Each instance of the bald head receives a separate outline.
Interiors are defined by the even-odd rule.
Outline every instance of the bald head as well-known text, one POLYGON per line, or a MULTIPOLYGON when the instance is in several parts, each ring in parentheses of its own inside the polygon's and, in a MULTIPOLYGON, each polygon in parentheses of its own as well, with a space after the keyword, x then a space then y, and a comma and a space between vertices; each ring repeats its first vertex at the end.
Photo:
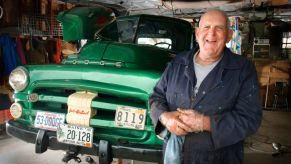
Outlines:
POLYGON ((221 20, 224 20, 226 28, 227 27, 229 27, 229 22, 227 14, 223 11, 218 9, 211 9, 209 10, 202 15, 199 22, 199 26, 201 26, 202 20, 203 22, 204 17, 211 15, 218 15, 222 17, 223 19, 221 20))

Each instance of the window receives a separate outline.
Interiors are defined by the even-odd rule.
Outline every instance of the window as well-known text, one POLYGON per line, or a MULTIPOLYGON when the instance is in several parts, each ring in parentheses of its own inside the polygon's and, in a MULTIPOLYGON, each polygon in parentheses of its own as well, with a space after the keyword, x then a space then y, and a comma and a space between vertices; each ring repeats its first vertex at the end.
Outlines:
POLYGON ((282 49, 284 50, 291 49, 291 32, 283 32, 282 43, 282 49))
POLYGON ((136 19, 134 20, 127 20, 117 21, 118 30, 119 38, 120 42, 127 43, 133 43, 135 35, 137 24, 138 20, 136 19))
POLYGON ((187 26, 190 25, 179 21, 171 21, 168 19, 157 17, 158 18, 148 17, 133 17, 127 18, 121 17, 107 26, 103 28, 100 32, 96 34, 96 38, 111 41, 122 43, 138 44, 142 45, 153 46, 174 51, 183 51, 188 45, 186 44, 192 40, 188 37, 192 32, 191 26, 187 26))
POLYGON ((160 21, 149 19, 142 19, 137 32, 137 44, 151 45, 154 46, 161 48, 168 49, 173 49, 173 40, 171 39, 175 39, 175 35, 172 33, 174 33, 176 29, 173 27, 172 28, 171 22, 163 21, 160 20, 160 21))
POLYGON ((142 44, 153 45, 158 47, 167 49, 171 49, 172 41, 171 39, 167 38, 144 38, 140 37, 137 42, 138 44, 142 44))

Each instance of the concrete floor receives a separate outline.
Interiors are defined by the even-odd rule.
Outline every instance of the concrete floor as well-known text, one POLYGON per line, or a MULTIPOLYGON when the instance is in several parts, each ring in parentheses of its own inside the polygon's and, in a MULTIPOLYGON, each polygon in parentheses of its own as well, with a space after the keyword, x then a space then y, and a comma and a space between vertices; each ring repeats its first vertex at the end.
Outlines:
POLYGON ((261 126, 256 134, 248 138, 245 143, 245 164, 291 164, 291 112, 271 111, 263 111, 263 118, 261 126), (283 153, 277 156, 273 157, 272 154, 277 152, 272 146, 273 142, 280 143, 283 153))
MULTIPOLYGON (((264 111, 262 124, 258 132, 254 135, 250 137, 246 140, 245 147, 245 159, 244 164, 291 164, 291 153, 284 153, 278 156, 274 157, 271 154, 276 152, 272 147, 272 143, 276 142, 281 144, 283 149, 290 149, 287 151, 291 152, 291 112, 264 111)), ((38 163, 46 164, 56 164, 63 163, 61 160, 64 154, 63 151, 48 151, 42 154, 34 154, 34 145, 26 143, 20 140, 6 135, 5 131, 0 132, 0 164, 40 164, 38 163)), ((153 164, 155 163, 143 162, 139 161, 125 160, 119 161, 115 159, 112 164, 153 164)), ((84 159, 85 159, 86 155, 80 156, 82 163, 86 163, 84 159)), ((78 163, 72 160, 68 163, 70 164, 78 163)), ((98 161, 97 157, 93 158, 98 161)))

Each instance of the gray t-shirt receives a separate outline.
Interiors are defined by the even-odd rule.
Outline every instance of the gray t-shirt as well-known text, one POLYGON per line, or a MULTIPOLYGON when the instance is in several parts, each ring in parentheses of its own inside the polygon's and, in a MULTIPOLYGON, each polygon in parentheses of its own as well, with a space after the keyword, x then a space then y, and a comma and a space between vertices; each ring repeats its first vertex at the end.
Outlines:
POLYGON ((200 52, 198 51, 194 56, 193 60, 194 64, 194 68, 197 81, 196 85, 194 89, 195 96, 198 92, 199 88, 201 84, 205 78, 209 73, 218 63, 221 59, 222 57, 218 60, 211 64, 207 65, 202 65, 197 63, 196 60, 197 54, 200 52))

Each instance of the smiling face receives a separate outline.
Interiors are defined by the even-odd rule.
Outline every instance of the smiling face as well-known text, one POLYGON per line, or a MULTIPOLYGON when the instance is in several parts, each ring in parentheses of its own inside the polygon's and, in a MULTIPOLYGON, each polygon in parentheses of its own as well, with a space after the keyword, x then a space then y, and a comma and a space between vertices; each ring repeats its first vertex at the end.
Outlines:
POLYGON ((232 31, 228 29, 228 23, 226 15, 221 11, 217 10, 211 10, 204 14, 201 18, 199 23, 199 27, 197 27, 195 33, 197 42, 198 42, 200 48, 199 57, 200 59, 209 61, 213 61, 213 62, 219 59, 221 55, 226 43, 229 42, 232 37, 232 31))

